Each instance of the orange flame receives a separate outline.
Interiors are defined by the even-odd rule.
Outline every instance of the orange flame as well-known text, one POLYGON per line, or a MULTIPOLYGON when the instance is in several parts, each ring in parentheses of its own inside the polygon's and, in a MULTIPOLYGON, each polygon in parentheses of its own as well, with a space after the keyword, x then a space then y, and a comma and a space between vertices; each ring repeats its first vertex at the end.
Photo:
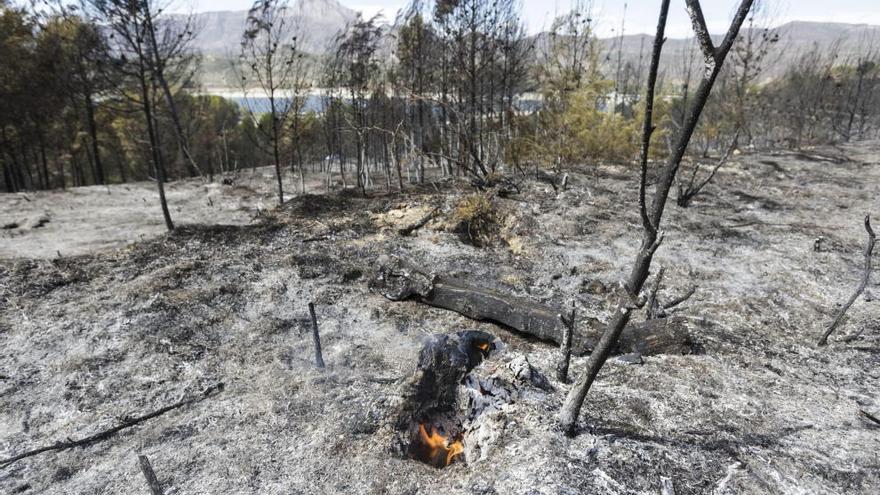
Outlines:
POLYGON ((489 352, 490 346, 491 345, 487 342, 479 342, 474 345, 483 352, 489 352))
POLYGON ((448 437, 441 435, 432 427, 430 435, 423 424, 419 424, 418 432, 419 438, 425 449, 425 460, 438 467, 444 467, 450 465, 456 457, 462 454, 463 450, 463 443, 459 440, 453 440, 450 442, 448 437))

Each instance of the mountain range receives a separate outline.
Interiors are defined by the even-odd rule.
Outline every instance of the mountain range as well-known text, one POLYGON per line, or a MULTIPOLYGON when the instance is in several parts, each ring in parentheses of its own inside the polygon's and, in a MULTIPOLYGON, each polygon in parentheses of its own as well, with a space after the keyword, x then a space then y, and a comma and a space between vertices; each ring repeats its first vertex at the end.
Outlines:
MULTIPOLYGON (((777 75, 796 59, 797 55, 807 50, 839 43, 841 56, 864 52, 869 45, 880 49, 880 26, 864 24, 853 24, 822 22, 792 21, 774 28, 781 38, 768 59, 773 61, 773 65, 767 68, 768 78, 777 75)), ((243 10, 194 13, 198 32, 193 46, 207 56, 203 83, 211 86, 223 85, 224 67, 228 67, 228 60, 238 53, 248 11, 243 10)), ((338 0, 294 0, 288 10, 289 17, 298 19, 300 26, 299 34, 305 51, 317 55, 326 53, 339 32, 350 22, 356 19, 358 12, 343 5, 338 0)), ((646 34, 635 34, 617 38, 605 38, 600 40, 607 64, 616 62, 616 54, 619 46, 622 60, 636 62, 641 57, 649 57, 653 36, 646 34)), ((684 39, 668 39, 664 47, 664 64, 676 64, 682 60, 691 41, 684 39)), ((536 41, 540 44, 543 35, 538 33, 536 41)), ((390 31, 394 31, 394 26, 388 26, 390 31)))
MULTIPOLYGON (((344 6, 335 0, 296 0, 288 6, 287 16, 291 19, 296 19, 301 26, 298 32, 306 52, 318 54, 325 52, 340 31, 357 16, 357 12, 344 6)), ((245 9, 238 11, 222 11, 195 13, 194 18, 198 31, 193 46, 206 55, 221 56, 234 55, 238 53, 248 13, 245 9)))

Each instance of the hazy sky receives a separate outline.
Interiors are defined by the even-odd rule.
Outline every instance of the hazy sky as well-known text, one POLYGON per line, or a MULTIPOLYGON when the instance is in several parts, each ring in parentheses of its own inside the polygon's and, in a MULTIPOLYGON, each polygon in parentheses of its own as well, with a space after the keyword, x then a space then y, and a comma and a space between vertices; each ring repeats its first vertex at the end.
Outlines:
MULTIPOLYGON (((776 13, 775 17, 779 23, 796 20, 880 24, 880 1, 872 0, 768 0, 768 4, 776 13)), ((631 0, 626 2, 611 0, 596 0, 594 17, 598 22, 598 33, 604 37, 619 31, 625 4, 627 4, 625 33, 653 33, 656 26, 656 15, 660 4, 659 0, 631 0)), ((537 32, 549 24, 556 11, 564 12, 570 4, 568 0, 522 0, 523 14, 530 31, 537 32)), ((710 29, 714 32, 722 32, 738 0, 703 0, 702 5, 710 29)), ((398 9, 407 4, 407 0, 339 0, 342 4, 371 16, 381 11, 387 19, 393 19, 398 9)), ((670 37, 690 36, 689 24, 684 11, 684 0, 672 0, 667 32, 670 37)), ((248 0, 191 0, 197 11, 228 10, 244 10, 253 3, 248 0)), ((190 0, 176 0, 176 10, 189 10, 190 0)))

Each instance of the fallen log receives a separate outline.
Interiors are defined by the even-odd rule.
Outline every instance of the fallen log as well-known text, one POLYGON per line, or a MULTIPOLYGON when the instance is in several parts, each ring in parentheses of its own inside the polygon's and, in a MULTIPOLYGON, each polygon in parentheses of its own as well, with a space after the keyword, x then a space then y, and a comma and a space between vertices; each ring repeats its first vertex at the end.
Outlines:
MULTIPOLYGON (((562 317, 562 310, 523 298, 507 294, 466 281, 424 272, 413 264, 397 258, 380 263, 378 272, 371 282, 372 289, 392 301, 413 300, 432 306, 453 311, 475 320, 495 322, 525 334, 558 344, 563 342, 565 329, 568 324, 562 317)), ((617 349, 618 353, 638 352, 643 355, 672 354, 688 354, 696 351, 696 347, 682 319, 666 318, 628 325, 621 336, 617 349)), ((578 329, 585 328, 573 336, 572 350, 577 354, 585 354, 592 350, 601 336, 603 327, 599 321, 587 319, 578 329)))

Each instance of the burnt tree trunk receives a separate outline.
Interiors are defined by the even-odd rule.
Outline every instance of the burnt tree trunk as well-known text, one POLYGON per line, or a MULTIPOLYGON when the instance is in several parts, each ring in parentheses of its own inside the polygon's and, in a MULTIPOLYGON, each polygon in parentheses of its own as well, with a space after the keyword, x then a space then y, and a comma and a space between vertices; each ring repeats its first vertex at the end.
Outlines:
MULTIPOLYGON (((415 265, 399 259, 381 264, 378 274, 372 282, 373 289, 392 301, 412 299, 431 306, 454 311, 475 320, 495 322, 539 339, 561 344, 569 322, 563 321, 561 309, 552 307, 523 298, 507 294, 469 282, 422 272, 415 265)), ((691 336, 680 320, 667 319, 628 325, 623 331, 618 343, 613 350, 621 353, 638 352, 644 355, 671 354, 686 354, 695 352, 696 348, 691 336)), ((572 350, 577 354, 583 355, 597 346, 602 333, 602 324, 592 319, 584 332, 572 335, 572 350)))
POLYGON ((686 0, 694 30, 705 58, 705 72, 677 138, 677 142, 672 154, 659 174, 653 199, 649 212, 646 199, 647 161, 651 135, 654 129, 652 118, 653 103, 659 63, 665 36, 665 29, 670 0, 663 0, 659 16, 646 92, 646 106, 642 145, 641 169, 638 206, 643 226, 641 247, 633 264, 625 287, 628 294, 623 297, 590 357, 583 372, 567 396, 558 416, 561 429, 568 435, 574 435, 576 422, 588 391, 603 365, 624 334, 632 314, 632 310, 642 306, 641 292, 649 273, 653 257, 662 240, 662 235, 659 228, 670 190, 675 180, 680 164, 724 61, 738 34, 740 28, 752 6, 753 0, 742 0, 731 24, 720 46, 715 48, 708 33, 698 0, 686 0))
POLYGON ((174 226, 167 203, 164 186, 165 180, 165 171, 161 156, 158 139, 158 129, 156 129, 151 101, 151 97, 147 81, 147 75, 143 62, 140 62, 138 75, 141 92, 141 103, 146 122, 149 140, 150 154, 152 162, 155 168, 157 184, 163 218, 168 231, 174 231, 174 226))
MULTIPOLYGON (((94 158, 96 183, 102 186, 105 182, 104 169, 100 154, 100 147, 97 132, 97 126, 95 114, 95 107, 91 92, 87 92, 85 96, 85 102, 88 130, 90 138, 90 144, 92 148, 92 153, 94 158)), ((123 176, 123 182, 125 181, 123 176)))

